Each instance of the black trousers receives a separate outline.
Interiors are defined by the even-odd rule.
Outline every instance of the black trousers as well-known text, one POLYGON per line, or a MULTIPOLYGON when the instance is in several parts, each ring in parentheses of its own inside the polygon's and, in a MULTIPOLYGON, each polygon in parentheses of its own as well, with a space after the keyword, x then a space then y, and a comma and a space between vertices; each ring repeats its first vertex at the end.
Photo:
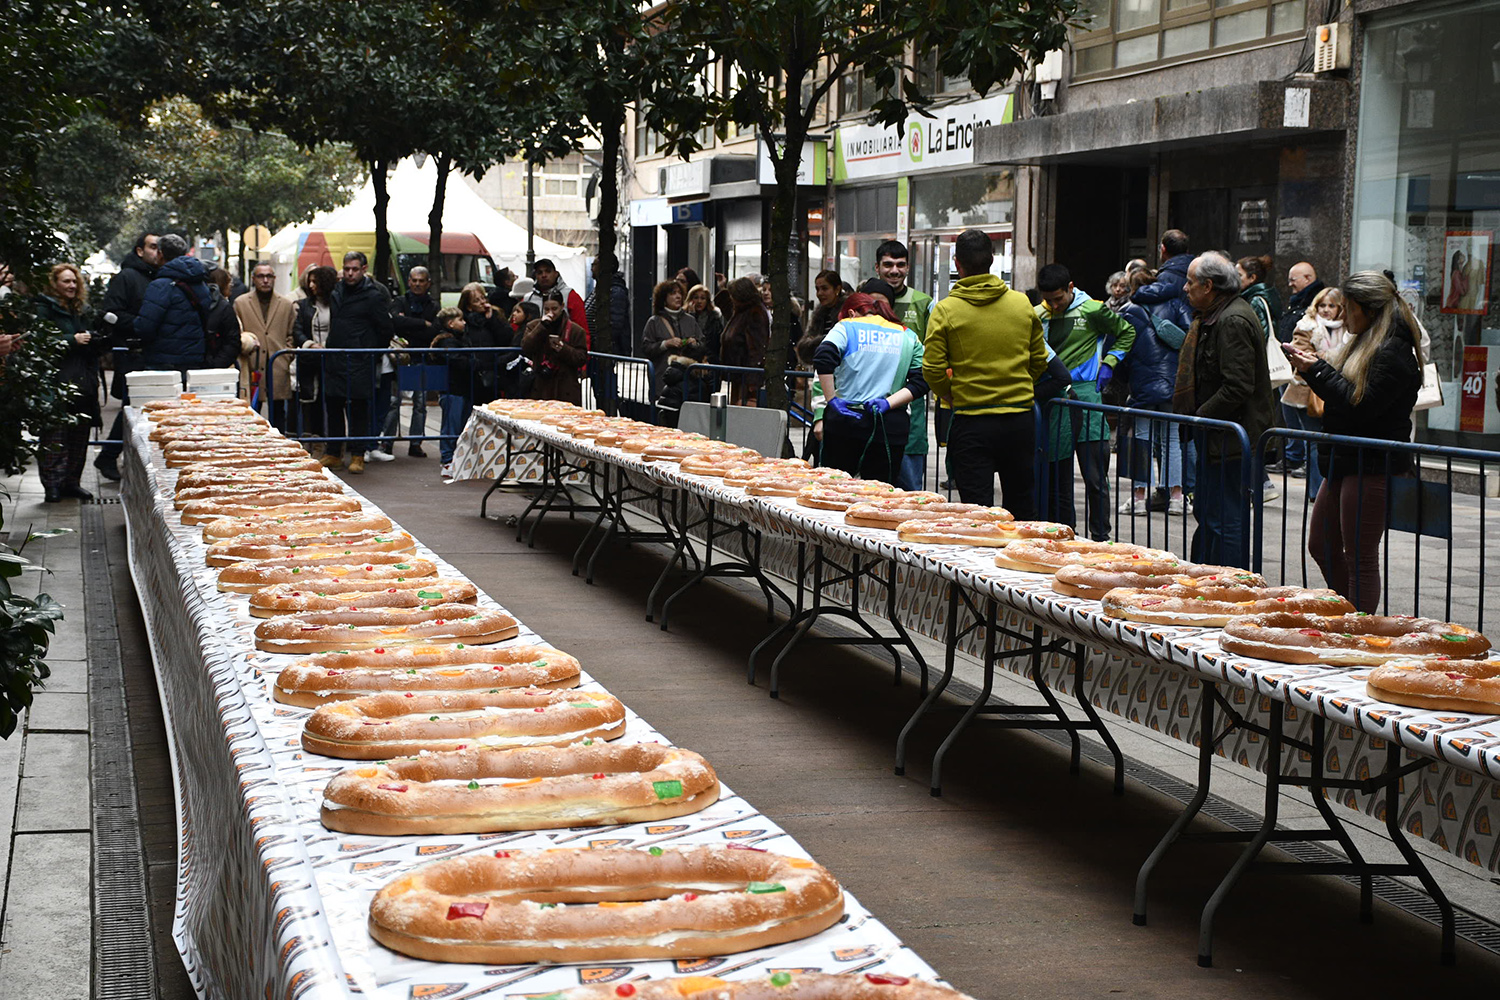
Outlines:
POLYGON ((962 502, 993 506, 995 502, 994 481, 996 474, 1000 477, 1004 507, 1018 519, 1035 518, 1035 461, 1037 448, 1034 411, 1029 409, 1019 413, 974 415, 954 413, 948 431, 948 442, 951 477, 957 488, 962 502))
POLYGON ((842 470, 860 478, 891 483, 903 457, 909 431, 909 419, 904 410, 890 411, 878 417, 865 412, 859 420, 849 420, 828 407, 824 412, 820 465, 842 470))

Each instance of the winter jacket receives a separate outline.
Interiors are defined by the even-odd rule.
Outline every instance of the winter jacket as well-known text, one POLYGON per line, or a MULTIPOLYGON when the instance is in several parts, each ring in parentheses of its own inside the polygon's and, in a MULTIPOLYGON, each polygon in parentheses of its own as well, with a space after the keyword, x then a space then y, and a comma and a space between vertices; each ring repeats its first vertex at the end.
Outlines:
POLYGON ((428 294, 417 295, 410 291, 392 301, 392 319, 394 335, 406 341, 409 347, 416 349, 429 347, 437 331, 434 322, 440 307, 438 301, 428 294))
POLYGON ((1257 282, 1241 290, 1240 297, 1251 305, 1268 340, 1274 337, 1277 327, 1276 318, 1278 311, 1274 305, 1270 291, 1264 283, 1257 282))
MULTIPOLYGON (((623 274, 617 270, 611 276, 608 300, 610 334, 612 343, 610 353, 627 356, 634 356, 631 334, 629 292, 623 274)), ((598 330, 597 312, 601 304, 600 287, 598 282, 586 301, 584 310, 592 336, 598 330)))
POLYGON ((58 381, 74 388, 68 403, 74 412, 86 417, 91 426, 101 426, 99 397, 100 375, 98 357, 107 347, 107 337, 94 335, 89 344, 79 344, 74 337, 78 333, 91 331, 88 314, 72 312, 53 297, 43 294, 36 297, 37 320, 56 329, 47 331, 47 336, 56 336, 64 341, 65 351, 57 373, 58 381))
POLYGON ((689 345, 670 349, 664 346, 666 341, 675 338, 697 341, 706 356, 706 349, 703 344, 704 336, 695 316, 682 311, 674 313, 663 311, 652 316, 643 329, 641 335, 641 353, 659 369, 663 367, 669 354, 694 352, 682 350, 689 345))
POLYGON ((371 399, 374 393, 380 357, 374 354, 344 354, 337 349, 388 347, 394 332, 387 292, 367 275, 352 288, 340 279, 331 295, 330 330, 326 347, 335 352, 322 357, 324 386, 327 395, 334 398, 371 399))
POLYGON ((1179 359, 1179 351, 1170 346, 1159 337, 1148 313, 1144 307, 1129 302, 1119 310, 1119 315, 1129 321, 1137 333, 1128 357, 1129 406, 1148 407, 1171 401, 1179 359))
POLYGON ((1132 301, 1147 308, 1155 316, 1169 320, 1186 332, 1193 319, 1193 310, 1186 297, 1185 286, 1189 266, 1194 255, 1185 253, 1170 258, 1163 264, 1158 272, 1156 281, 1137 290, 1132 296, 1132 301))
MULTIPOLYGON (((1325 433, 1403 442, 1411 439, 1411 415, 1423 381, 1422 367, 1418 360, 1413 332, 1399 318, 1387 339, 1370 360, 1365 393, 1359 403, 1353 401, 1355 385, 1327 360, 1320 360, 1303 375, 1310 387, 1324 399, 1323 429, 1325 433)), ((1361 449, 1336 445, 1318 447, 1319 470, 1328 478, 1359 474, 1403 474, 1412 467, 1409 454, 1364 451, 1361 464, 1361 449)))
POLYGON ((132 365, 133 370, 194 369, 209 367, 206 360, 206 314, 213 304, 213 295, 205 280, 206 270, 202 262, 195 257, 181 256, 165 263, 148 286, 133 325, 134 336, 141 342, 141 353, 132 365))
POLYGON ((923 359, 923 377, 937 398, 950 402, 955 414, 993 414, 1023 412, 1033 408, 1035 383, 1046 371, 1048 354, 1041 323, 1025 295, 1009 288, 998 276, 983 274, 961 278, 952 288, 949 295, 935 304, 928 320, 923 359))
MULTIPOLYGON (((1211 324, 1199 321, 1194 354, 1194 413, 1200 417, 1236 422, 1244 428, 1252 448, 1266 429, 1273 425, 1275 400, 1271 388, 1266 358, 1267 340, 1254 309, 1240 297, 1234 297, 1225 304, 1211 324)), ((1235 458, 1241 454, 1238 438, 1221 433, 1207 433, 1206 438, 1206 457, 1211 460, 1235 458)))
POLYGON ((724 319, 718 309, 711 305, 704 311, 693 315, 702 332, 705 352, 705 361, 710 364, 719 364, 722 334, 724 329, 724 319))
MULTIPOLYGON (((1106 368, 1111 372, 1131 350, 1135 342, 1136 330, 1128 320, 1106 308, 1103 303, 1075 289, 1074 298, 1062 314, 1053 316, 1043 303, 1035 307, 1047 343, 1071 374, 1074 394, 1080 401, 1101 402, 1098 383, 1106 368)), ((1107 440, 1109 432, 1103 413, 1095 411, 1071 412, 1062 407, 1052 407, 1047 434, 1049 459, 1054 461, 1071 454, 1073 443, 1107 440)))
POLYGON ((224 296, 215 285, 212 289, 212 302, 208 311, 205 324, 205 353, 203 367, 212 368, 235 368, 242 349, 241 331, 232 301, 224 296))
MULTIPOLYGON (((128 347, 127 341, 134 341, 134 320, 140 309, 146 290, 157 272, 132 250, 125 255, 120 264, 120 270, 111 278, 98 310, 100 321, 100 332, 106 339, 100 350, 128 347), (111 312, 117 317, 115 324, 104 323, 101 317, 111 312)), ((115 398, 123 400, 126 386, 125 374, 131 369, 127 355, 117 354, 114 359, 114 376, 110 394, 115 398)))
POLYGON ((549 331, 556 328, 542 320, 533 320, 527 326, 522 338, 522 354, 532 359, 535 379, 529 398, 566 400, 581 406, 581 378, 588 359, 587 332, 569 319, 563 319, 561 326, 561 345, 555 348, 550 345, 549 331))
POLYGON ((553 291, 559 291, 563 294, 568 315, 571 321, 582 329, 587 340, 588 326, 584 300, 564 282, 559 276, 552 288, 544 291, 536 287, 523 301, 533 301, 545 314, 544 303, 546 295, 553 291))
POLYGON ((1276 330, 1277 339, 1283 343, 1291 343, 1297 325, 1302 321, 1315 298, 1326 286, 1319 280, 1315 279, 1300 292, 1293 293, 1288 301, 1287 310, 1279 319, 1276 330))
MULTIPOLYGON (((266 395, 265 370, 272 357, 292 346, 296 309, 285 296, 272 292, 267 310, 263 313, 257 291, 233 299, 233 307, 241 330, 240 383, 242 397, 250 398, 252 385, 252 373, 259 373, 262 395, 266 395)), ((292 394, 291 373, 292 354, 287 353, 277 357, 269 391, 275 400, 289 400, 292 394)))
MULTIPOLYGON (((1295 348, 1317 354, 1321 358, 1327 358, 1332 351, 1342 344, 1345 337, 1342 321, 1336 326, 1331 326, 1320 317, 1309 319, 1305 317, 1295 325, 1291 344, 1295 348)), ((1293 381, 1285 387, 1281 400, 1284 405, 1305 409, 1309 402, 1310 390, 1303 375, 1294 374, 1293 381)))

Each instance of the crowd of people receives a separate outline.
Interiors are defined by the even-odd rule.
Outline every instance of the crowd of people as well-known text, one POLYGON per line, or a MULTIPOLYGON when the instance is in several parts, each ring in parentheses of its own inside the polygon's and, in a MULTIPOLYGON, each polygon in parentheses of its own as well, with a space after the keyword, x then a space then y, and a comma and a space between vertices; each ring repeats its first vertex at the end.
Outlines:
MULTIPOLYGON (((831 270, 815 276, 815 303, 795 305, 788 355, 809 374, 792 386, 812 415, 807 458, 913 490, 926 484, 927 400, 936 400, 936 437, 947 445, 944 486, 972 504, 1001 502, 1017 516, 1066 522, 1095 540, 1109 539, 1113 514, 1194 514, 1193 559, 1242 564, 1247 543, 1243 498, 1251 488, 1275 500, 1273 483, 1246 484, 1238 424, 1253 447, 1270 427, 1407 441, 1427 353, 1425 333, 1386 273, 1364 271, 1327 286, 1307 261, 1291 266, 1285 306, 1274 288, 1270 258, 1191 251, 1188 235, 1175 229, 1162 234, 1156 267, 1139 258, 1109 277, 1100 299, 1079 288, 1062 262, 1040 267, 1035 288, 1022 294, 994 274, 991 237, 970 229, 953 244, 957 280, 940 302, 910 286, 908 248, 892 239, 877 247, 870 277, 856 289, 831 270), (1116 427, 1117 410, 1050 406, 1038 435, 1037 408, 1057 397, 1129 407, 1116 427), (1132 487, 1115 506, 1109 486, 1111 459, 1132 487), (1074 466, 1083 483, 1084 511, 1075 509, 1074 466)), ((264 261, 251 268, 251 287, 236 295, 230 274, 191 255, 181 236, 142 234, 93 309, 85 276, 75 264, 57 264, 35 302, 42 328, 63 342, 61 375, 76 421, 43 432, 39 467, 48 502, 91 497, 81 484, 90 433, 101 426, 102 358, 114 347, 130 348, 115 368, 110 393, 128 402, 124 371, 239 367, 239 389, 279 427, 309 438, 323 466, 362 474, 368 462, 392 461, 403 401, 409 398, 408 455, 427 457, 429 393, 435 393, 443 473, 473 406, 503 396, 581 401, 591 347, 589 327, 606 309, 618 350, 653 362, 652 398, 666 419, 729 382, 734 404, 757 405, 771 333, 771 282, 758 274, 706 284, 688 267, 653 288, 650 315, 637 331, 631 325, 628 289, 614 259, 595 261, 614 274, 585 300, 565 284, 551 260, 537 260, 530 278, 502 271, 495 287, 465 285, 456 307, 443 308, 426 267, 411 267, 403 294, 394 296, 369 274, 366 255, 351 250, 341 265, 307 267, 291 297, 275 292, 276 271, 264 261), (408 365, 430 374, 413 384, 399 375, 408 365)), ((1313 509, 1308 548, 1329 582, 1363 608, 1374 607, 1389 478, 1409 470, 1405 456, 1379 456, 1287 438, 1271 470, 1306 478, 1313 509)), ((118 479, 118 443, 101 446, 95 465, 103 478, 118 479)), ((119 441, 124 427, 118 415, 105 440, 119 441)), ((25 348, 7 337, 0 354, 25 348)))

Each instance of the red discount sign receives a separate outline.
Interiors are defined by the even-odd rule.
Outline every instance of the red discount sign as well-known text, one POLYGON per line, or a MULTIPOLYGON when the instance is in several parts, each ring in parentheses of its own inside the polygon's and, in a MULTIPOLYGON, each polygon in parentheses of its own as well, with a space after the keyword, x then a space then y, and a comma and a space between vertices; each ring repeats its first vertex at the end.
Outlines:
POLYGON ((1490 374, 1488 370, 1489 350, 1482 346, 1466 346, 1464 350, 1462 374, 1460 385, 1460 431, 1481 433, 1485 431, 1487 385, 1490 374))

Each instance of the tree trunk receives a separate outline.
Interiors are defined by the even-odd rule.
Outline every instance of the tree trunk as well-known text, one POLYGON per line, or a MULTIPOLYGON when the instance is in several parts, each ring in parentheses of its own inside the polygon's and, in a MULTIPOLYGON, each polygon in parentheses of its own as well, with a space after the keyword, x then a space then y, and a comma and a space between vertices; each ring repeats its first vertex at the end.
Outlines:
MULTIPOLYGON (((387 221, 388 215, 389 194, 387 188, 387 160, 377 159, 370 163, 371 174, 375 197, 374 210, 375 238, 374 259, 372 263, 371 276, 378 282, 384 284, 389 281, 390 265, 390 244, 387 221)), ((341 262, 335 261, 334 265, 337 269, 341 262)))
POLYGON ((444 278, 444 262, 442 253, 443 217, 447 180, 451 170, 452 157, 444 152, 435 158, 437 179, 432 208, 429 214, 429 241, 428 264, 429 276, 432 282, 432 293, 436 301, 441 302, 444 278))
MULTIPOLYGON (((777 187, 772 209, 768 266, 773 298, 773 322, 765 360, 767 407, 785 410, 788 404, 786 378, 791 321, 791 266, 790 241, 794 226, 798 196, 796 179, 803 146, 806 140, 806 122, 794 113, 786 121, 787 132, 780 162, 775 164, 777 187)), ((774 138, 766 133, 764 139, 770 145, 774 138)))
MULTIPOLYGON (((616 259, 618 197, 618 165, 624 125, 624 105, 614 105, 601 125, 602 141, 602 162, 599 192, 598 234, 599 242, 597 259, 599 263, 595 286, 596 316, 589 318, 592 348, 601 353, 615 353, 616 335, 611 326, 612 282, 619 265, 616 259)), ((628 343, 629 331, 618 331, 622 341, 628 343)))

